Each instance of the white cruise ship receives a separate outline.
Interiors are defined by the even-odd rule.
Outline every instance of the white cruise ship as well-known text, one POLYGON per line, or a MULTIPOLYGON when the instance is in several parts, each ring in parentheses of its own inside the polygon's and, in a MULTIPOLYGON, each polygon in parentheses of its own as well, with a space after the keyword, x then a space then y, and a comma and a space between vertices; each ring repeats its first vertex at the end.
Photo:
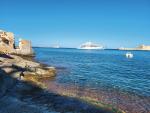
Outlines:
POLYGON ((60 46, 58 45, 55 45, 51 46, 51 48, 60 48, 60 46))
POLYGON ((88 42, 84 43, 81 45, 80 46, 78 49, 90 49, 88 50, 93 49, 103 49, 103 46, 100 46, 91 42, 88 42))

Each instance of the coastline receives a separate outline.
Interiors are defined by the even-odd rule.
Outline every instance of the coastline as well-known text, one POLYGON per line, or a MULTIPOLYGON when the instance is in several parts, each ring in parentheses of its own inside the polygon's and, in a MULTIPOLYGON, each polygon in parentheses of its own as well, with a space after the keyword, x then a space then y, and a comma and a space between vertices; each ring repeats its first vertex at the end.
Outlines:
MULTIPOLYGON (((53 67, 47 67, 47 65, 42 64, 35 62, 31 57, 31 60, 28 56, 26 60, 25 58, 19 56, 13 55, 0 54, 0 71, 2 75, 1 76, 2 81, 5 81, 5 83, 1 83, 0 87, 1 87, 1 98, 0 100, 2 104, 0 104, 2 108, 3 113, 5 113, 7 110, 3 107, 3 103, 8 104, 9 104, 13 103, 17 101, 18 102, 18 106, 20 106, 25 103, 28 99, 27 103, 31 103, 31 106, 26 104, 24 105, 26 106, 25 110, 29 110, 28 113, 32 112, 31 108, 35 110, 35 113, 40 112, 47 112, 43 109, 49 109, 47 110, 53 113, 56 113, 56 108, 54 107, 59 106, 57 109, 59 109, 57 113, 61 112, 62 111, 67 111, 73 113, 88 113, 90 108, 96 112, 92 112, 95 113, 115 113, 116 111, 121 113, 121 112, 117 110, 111 106, 111 108, 109 105, 107 106, 101 103, 99 104, 89 99, 89 100, 81 98, 77 99, 72 95, 60 95, 53 93, 48 92, 45 85, 41 82, 40 83, 40 79, 54 77, 56 74, 56 69, 53 67), (46 95, 46 96, 39 96, 44 99, 45 102, 47 99, 47 94, 48 96, 49 94, 48 98, 52 99, 54 103, 50 102, 48 102, 42 103, 43 99, 38 102, 40 105, 39 109, 36 104, 37 103, 32 103, 31 99, 40 94, 41 95, 46 95), (44 106, 50 104, 54 104, 54 106, 48 107, 48 108, 44 106), (10 82, 4 79, 8 78, 13 82, 8 83, 10 82), (22 71, 24 76, 20 76, 20 75, 22 71), (25 101, 22 101, 21 98, 25 98, 25 101), (63 102, 63 104, 58 102, 61 101, 63 102), (12 95, 16 95, 13 98, 12 95), (66 109, 66 105, 70 107, 67 107, 66 109), (80 112, 77 111, 80 110, 80 112), (11 86, 12 88, 9 87, 11 86), (30 98, 27 97, 29 96, 30 98), (60 98, 55 98, 58 97, 60 98)), ((12 104, 12 105, 8 106, 11 107, 6 109, 10 110, 13 109, 17 113, 18 108, 18 112, 23 109, 12 104)), ((68 112, 63 112, 66 113, 68 112)))
POLYGON ((133 48, 119 48, 118 50, 131 51, 150 51, 149 45, 148 47, 144 46, 144 48, 142 45, 141 47, 133 48))
POLYGON ((39 83, 38 80, 40 78, 44 78, 51 77, 56 75, 56 69, 53 67, 49 67, 45 65, 39 64, 41 63, 35 62, 36 61, 32 60, 32 57, 22 57, 18 55, 11 55, 1 54, 0 61, 1 59, 1 63, 0 68, 7 73, 12 77, 16 79, 22 80, 25 81, 30 81, 31 79, 31 82, 39 83))

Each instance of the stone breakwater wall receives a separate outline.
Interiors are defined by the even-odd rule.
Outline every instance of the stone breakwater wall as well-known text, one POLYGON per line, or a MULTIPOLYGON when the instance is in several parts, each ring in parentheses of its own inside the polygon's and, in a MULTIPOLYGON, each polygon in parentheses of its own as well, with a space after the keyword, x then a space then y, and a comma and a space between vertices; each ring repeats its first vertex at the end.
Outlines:
POLYGON ((14 33, 1 30, 0 31, 0 52, 3 53, 11 53, 15 54, 28 55, 33 55, 32 44, 31 46, 31 41, 22 39, 19 39, 19 43, 17 47, 15 44, 15 40, 14 33))
POLYGON ((150 51, 150 46, 145 45, 141 45, 135 48, 126 48, 122 47, 118 49, 120 50, 141 50, 150 51))

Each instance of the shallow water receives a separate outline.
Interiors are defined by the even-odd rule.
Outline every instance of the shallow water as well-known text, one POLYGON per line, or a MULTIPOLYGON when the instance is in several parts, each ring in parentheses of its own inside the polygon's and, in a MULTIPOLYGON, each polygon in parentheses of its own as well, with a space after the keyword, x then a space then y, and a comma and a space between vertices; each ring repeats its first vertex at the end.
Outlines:
POLYGON ((57 67, 58 70, 57 75, 53 80, 47 80, 44 82, 48 85, 49 89, 59 93, 67 92, 76 94, 78 96, 85 96, 93 98, 108 104, 111 104, 116 107, 122 109, 127 112, 132 113, 150 113, 150 52, 146 51, 131 51, 135 56, 131 59, 126 59, 125 55, 127 51, 109 50, 88 50, 66 49, 61 49, 39 48, 34 48, 36 55, 35 59, 43 63, 53 66, 57 67))

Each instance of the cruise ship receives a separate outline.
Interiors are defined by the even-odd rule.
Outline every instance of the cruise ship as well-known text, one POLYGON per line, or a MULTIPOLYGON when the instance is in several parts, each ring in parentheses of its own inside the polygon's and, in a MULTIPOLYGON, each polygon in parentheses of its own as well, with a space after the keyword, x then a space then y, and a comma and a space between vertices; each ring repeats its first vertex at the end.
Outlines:
POLYGON ((81 45, 80 46, 78 49, 90 49, 88 50, 93 49, 103 49, 103 46, 100 46, 91 42, 88 42, 84 43, 81 45))
POLYGON ((51 46, 51 48, 60 48, 60 46, 58 45, 55 45, 51 46))

